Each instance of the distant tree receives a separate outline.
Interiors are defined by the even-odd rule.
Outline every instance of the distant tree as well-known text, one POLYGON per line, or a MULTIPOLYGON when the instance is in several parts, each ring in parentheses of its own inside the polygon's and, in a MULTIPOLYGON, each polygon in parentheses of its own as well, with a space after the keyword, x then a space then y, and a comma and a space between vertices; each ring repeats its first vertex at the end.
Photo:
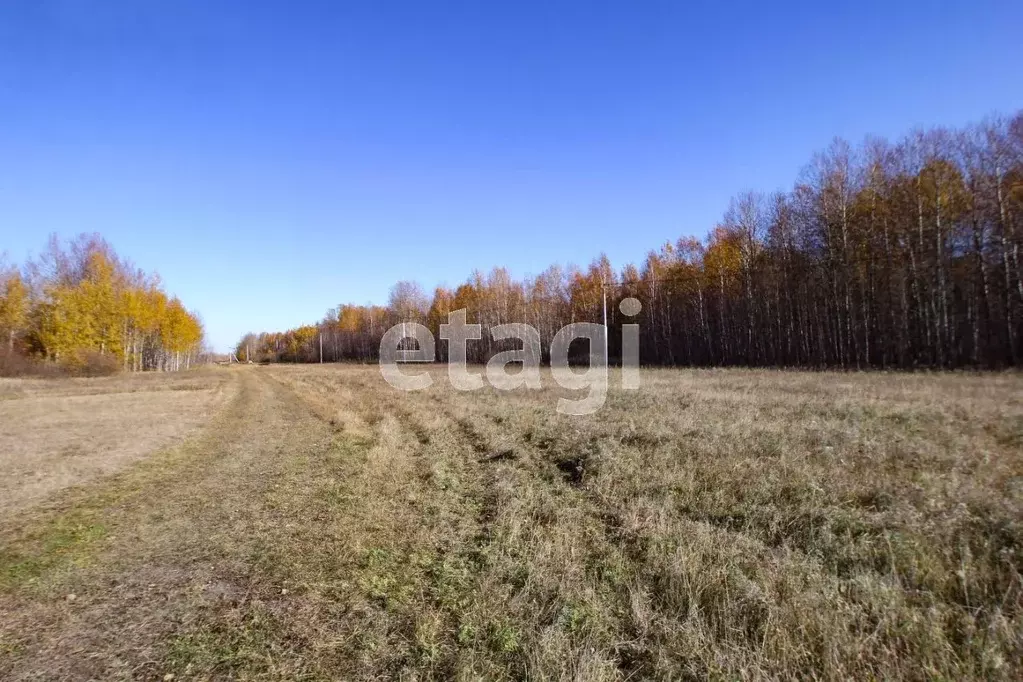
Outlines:
POLYGON ((28 290, 23 281, 19 272, 15 268, 7 272, 0 273, 0 330, 7 338, 9 351, 14 352, 16 338, 23 333, 28 322, 29 310, 28 290))
MULTIPOLYGON (((527 321, 540 331, 542 359, 548 360, 550 343, 559 327, 574 321, 602 322, 604 291, 608 294, 609 345, 612 360, 617 350, 618 302, 629 295, 640 299, 642 362, 669 365, 774 365, 824 367, 903 367, 1019 366, 1023 351, 1023 111, 1010 119, 998 118, 958 131, 939 129, 916 132, 894 143, 871 138, 857 148, 840 139, 812 158, 791 190, 766 196, 750 191, 738 194, 704 240, 686 237, 651 250, 641 266, 626 266, 617 275, 604 255, 584 270, 554 266, 538 276, 516 281, 504 268, 474 272, 455 289, 438 288, 429 300, 418 285, 405 281, 394 286, 387 307, 341 306, 335 320, 341 341, 335 359, 372 359, 387 324, 423 321, 436 334, 449 311, 466 308, 468 322, 483 326, 483 340, 469 346, 468 360, 483 363, 504 346, 492 342, 488 329, 508 321, 527 321)), ((273 358, 283 359, 280 334, 259 336, 273 358)), ((76 272, 74 257, 65 262, 59 254, 48 261, 55 271, 76 272)), ((320 324, 335 325, 333 313, 320 324)))
POLYGON ((26 350, 47 359, 75 365, 92 356, 104 357, 103 365, 133 370, 186 368, 203 353, 203 328, 198 316, 185 310, 177 298, 169 302, 157 279, 135 269, 119 258, 111 246, 98 235, 82 235, 66 243, 52 236, 41 256, 25 265, 26 279, 15 269, 0 275, 0 328, 6 336, 8 349, 13 351, 17 339, 22 339, 26 350))

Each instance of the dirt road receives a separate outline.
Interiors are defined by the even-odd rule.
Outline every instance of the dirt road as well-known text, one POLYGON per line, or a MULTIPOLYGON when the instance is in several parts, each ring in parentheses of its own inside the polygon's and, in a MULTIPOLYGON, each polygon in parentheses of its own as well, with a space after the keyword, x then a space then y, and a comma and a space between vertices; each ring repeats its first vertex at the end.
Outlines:
MULTIPOLYGON (((95 488, 72 491, 50 507, 25 517, 3 519, 4 580, 8 589, 0 599, 2 618, 0 641, 0 675, 3 679, 144 677, 161 678, 196 654, 213 670, 219 657, 246 656, 244 643, 217 640, 219 633, 230 640, 236 636, 234 625, 251 621, 238 636, 256 636, 261 620, 285 617, 289 600, 270 574, 255 571, 295 529, 283 527, 281 507, 307 494, 325 473, 336 445, 332 431, 280 385, 255 371, 238 371, 233 379, 241 385, 234 399, 199 436, 182 447, 161 454, 95 488)), ((315 523, 307 514, 295 514, 288 523, 315 523)))

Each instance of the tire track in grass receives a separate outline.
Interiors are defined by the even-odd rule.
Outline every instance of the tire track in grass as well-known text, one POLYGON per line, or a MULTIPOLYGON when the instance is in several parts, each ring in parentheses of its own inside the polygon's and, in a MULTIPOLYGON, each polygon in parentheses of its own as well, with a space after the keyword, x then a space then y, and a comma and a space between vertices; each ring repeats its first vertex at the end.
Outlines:
POLYGON ((17 637, 12 655, 2 658, 0 672, 6 679, 148 677, 160 678, 170 669, 217 674, 240 670, 264 673, 283 670, 303 675, 309 671, 286 640, 289 628, 274 625, 287 617, 280 590, 260 573, 259 555, 282 521, 272 498, 294 451, 319 450, 329 445, 329 432, 309 427, 316 423, 305 410, 286 400, 256 370, 241 372, 239 398, 206 435, 155 472, 143 467, 127 472, 93 501, 110 535, 89 565, 47 572, 47 586, 40 590, 21 589, 3 604, 6 642, 11 632, 17 637))
POLYGON ((458 426, 472 450, 470 455, 483 483, 484 506, 480 526, 485 529, 480 551, 486 558, 477 579, 480 592, 490 597, 484 608, 493 621, 490 634, 492 648, 506 649, 496 660, 503 661, 503 672, 511 677, 526 676, 540 670, 566 678, 618 679, 609 645, 599 633, 585 579, 578 575, 578 559, 585 565, 585 557, 576 553, 577 549, 585 551, 595 533, 578 506, 587 504, 575 490, 565 488, 549 455, 514 431, 514 402, 510 408, 487 395, 463 401, 460 393, 443 402, 443 409, 458 426))
MULTIPOLYGON (((340 498, 372 499, 351 512, 351 520, 361 531, 348 541, 358 549, 351 577, 350 609, 344 626, 346 643, 332 653, 338 666, 343 659, 354 662, 353 677, 420 675, 443 678, 456 676, 466 660, 467 631, 463 616, 471 601, 472 556, 468 551, 477 533, 474 479, 468 474, 461 453, 465 447, 452 423, 434 410, 415 401, 399 400, 375 385, 365 385, 340 408, 342 422, 350 411, 360 412, 363 420, 373 422, 374 444, 356 469, 339 476, 340 498)), ((291 376, 291 387, 300 399, 307 395, 303 377, 291 376)), ((337 414, 339 405, 327 398, 321 406, 323 414, 337 414)))
MULTIPOLYGON (((517 679, 529 674, 528 652, 523 649, 522 631, 509 617, 505 604, 521 589, 524 573, 519 566, 509 574, 494 551, 501 546, 494 530, 501 504, 502 468, 502 457, 493 457, 488 440, 448 408, 448 400, 434 393, 394 396, 387 387, 359 381, 366 395, 355 408, 377 413, 378 425, 394 423, 411 457, 406 464, 414 474, 408 481, 414 500, 389 533, 373 532, 362 535, 369 548, 360 571, 371 593, 367 609, 375 614, 374 623, 389 623, 377 642, 391 663, 364 667, 382 674, 497 679, 517 679)), ((376 484, 372 489, 385 500, 395 494, 376 484)), ((301 381, 294 382, 298 395, 304 393, 301 381)), ((337 412, 332 404, 326 412, 337 412)))
POLYGON ((432 556, 419 585, 424 598, 417 606, 419 612, 409 615, 415 625, 420 672, 427 670, 433 676, 444 678, 469 676, 499 679, 506 677, 506 663, 495 660, 491 624, 495 614, 491 611, 485 621, 475 617, 480 596, 477 578, 487 559, 481 550, 489 541, 492 512, 488 508, 490 484, 479 464, 478 455, 487 445, 467 432, 462 422, 438 406, 431 395, 399 399, 389 395, 380 399, 386 413, 393 414, 401 426, 409 435, 409 440, 419 459, 418 479, 423 485, 418 512, 419 523, 425 527, 424 540, 432 556))

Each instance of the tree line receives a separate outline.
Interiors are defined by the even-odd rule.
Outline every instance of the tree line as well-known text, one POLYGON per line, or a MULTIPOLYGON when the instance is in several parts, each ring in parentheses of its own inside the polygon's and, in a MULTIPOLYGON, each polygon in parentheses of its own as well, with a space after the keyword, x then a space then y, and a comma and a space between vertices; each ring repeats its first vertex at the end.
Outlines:
MULTIPOLYGON (((504 268, 475 273, 455 289, 439 287, 429 296, 413 281, 396 284, 386 306, 339 305, 316 324, 282 332, 245 335, 236 348, 238 359, 270 362, 374 361, 383 331, 399 321, 424 323, 436 336, 449 311, 466 308, 469 322, 483 325, 483 340, 469 344, 469 360, 483 362, 500 349, 486 328, 506 322, 529 322, 540 331, 544 356, 557 329, 573 321, 601 322, 606 294, 611 361, 620 356, 620 324, 641 324, 641 362, 650 365, 932 368, 1020 366, 1023 349, 1023 113, 959 129, 939 128, 914 132, 894 143, 874 137, 855 147, 839 139, 811 159, 790 191, 768 194, 746 191, 733 198, 722 218, 704 240, 685 237, 650 252, 644 262, 617 270, 601 255, 585 269, 552 267, 539 275, 516 281, 504 268), (636 296, 644 306, 639 316, 627 319, 618 312, 620 300, 636 296)), ((444 342, 438 341, 439 360, 445 359, 444 342)))
POLYGON ((98 235, 82 235, 66 243, 53 236, 42 254, 19 267, 9 265, 0 267, 0 331, 5 356, 27 357, 71 370, 78 370, 90 365, 129 371, 157 370, 172 371, 189 368, 203 352, 203 325, 197 314, 188 311, 179 299, 164 292, 159 278, 137 269, 117 255, 112 247, 98 235))

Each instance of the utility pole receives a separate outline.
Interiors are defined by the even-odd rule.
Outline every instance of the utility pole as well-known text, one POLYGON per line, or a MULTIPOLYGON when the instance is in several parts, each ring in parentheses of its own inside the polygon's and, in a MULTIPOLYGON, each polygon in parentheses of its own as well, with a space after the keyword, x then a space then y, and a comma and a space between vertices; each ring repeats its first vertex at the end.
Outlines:
POLYGON ((322 329, 319 333, 319 360, 320 364, 323 364, 323 348, 322 329))

